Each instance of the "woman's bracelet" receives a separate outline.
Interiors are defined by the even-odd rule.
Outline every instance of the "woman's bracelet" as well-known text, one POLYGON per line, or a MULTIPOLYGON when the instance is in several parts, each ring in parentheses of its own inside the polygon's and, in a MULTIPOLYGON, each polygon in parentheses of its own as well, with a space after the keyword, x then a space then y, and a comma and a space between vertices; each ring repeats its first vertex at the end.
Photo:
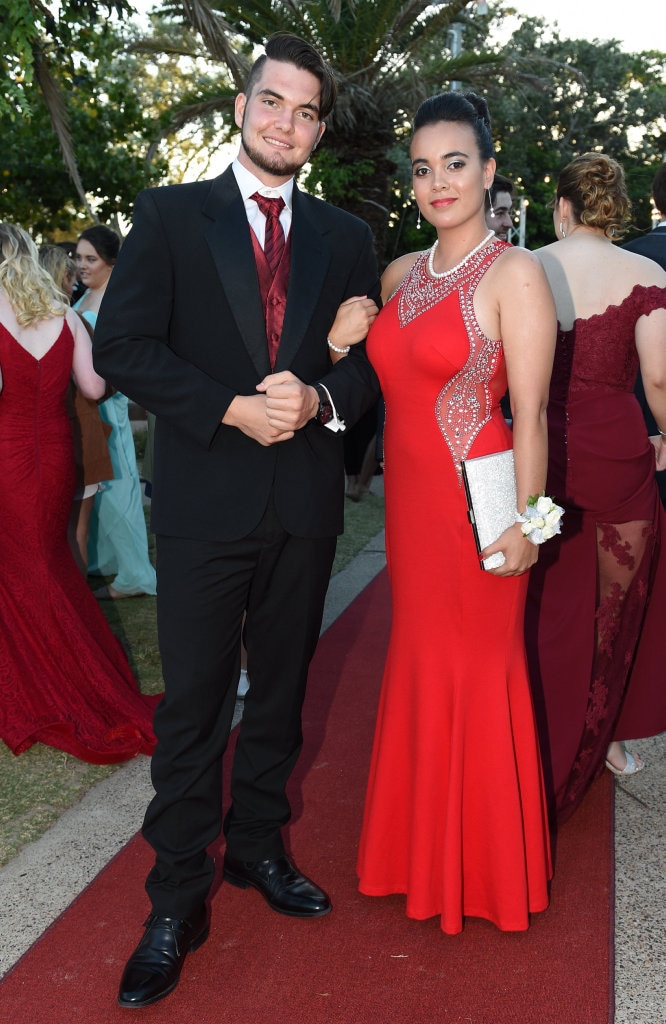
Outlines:
POLYGON ((351 346, 343 347, 344 348, 338 347, 327 337, 327 343, 330 349, 335 352, 342 355, 346 355, 350 352, 351 346))
POLYGON ((661 430, 657 427, 658 432, 662 440, 666 440, 666 432, 661 430))
POLYGON ((565 510, 554 503, 553 499, 543 494, 539 496, 529 496, 525 512, 521 514, 517 512, 516 521, 521 523, 521 530, 524 536, 534 545, 539 545, 550 539, 561 532, 561 520, 565 510))

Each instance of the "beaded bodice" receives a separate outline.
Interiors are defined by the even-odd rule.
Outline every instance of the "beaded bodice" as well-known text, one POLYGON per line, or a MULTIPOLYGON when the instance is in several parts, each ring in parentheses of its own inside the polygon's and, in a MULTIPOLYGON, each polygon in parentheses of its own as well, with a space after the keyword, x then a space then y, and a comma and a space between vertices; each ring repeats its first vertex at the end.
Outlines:
MULTIPOLYGON (((485 272, 507 247, 506 243, 494 240, 470 258, 452 273, 442 278, 432 279, 427 268, 428 252, 420 254, 400 287, 398 297, 398 319, 400 327, 405 327, 422 314, 432 309, 455 292, 458 296, 460 312, 469 343, 469 353, 463 366, 443 385, 436 399, 434 413, 439 428, 450 451, 459 476, 461 460, 467 456, 477 435, 490 417, 494 402, 489 385, 496 371, 502 352, 502 339, 490 339, 481 332, 474 310, 474 293, 485 272)), ((444 322, 441 330, 447 330, 444 322)))

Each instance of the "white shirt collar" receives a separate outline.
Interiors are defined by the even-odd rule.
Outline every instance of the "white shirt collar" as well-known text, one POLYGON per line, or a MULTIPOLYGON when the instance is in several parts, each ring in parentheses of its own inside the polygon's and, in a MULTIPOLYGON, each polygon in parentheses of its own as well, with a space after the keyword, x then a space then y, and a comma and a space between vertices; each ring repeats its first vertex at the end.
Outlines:
POLYGON ((237 158, 232 163, 232 168, 241 194, 245 203, 256 192, 271 198, 282 197, 287 208, 291 211, 293 188, 293 178, 278 186, 274 187, 267 186, 239 162, 237 158))

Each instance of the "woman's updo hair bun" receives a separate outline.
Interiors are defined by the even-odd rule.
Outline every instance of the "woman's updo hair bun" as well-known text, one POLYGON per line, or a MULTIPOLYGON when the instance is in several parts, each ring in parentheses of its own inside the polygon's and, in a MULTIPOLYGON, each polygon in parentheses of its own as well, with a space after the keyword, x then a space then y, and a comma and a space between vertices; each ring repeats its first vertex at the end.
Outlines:
POLYGON ((567 199, 572 205, 577 220, 583 225, 603 230, 607 237, 617 240, 625 233, 630 222, 631 204, 628 196, 623 168, 616 160, 599 153, 586 153, 577 157, 566 166, 559 176, 556 197, 567 199))
POLYGON ((488 160, 494 157, 494 148, 492 140, 490 115, 486 100, 474 93, 446 92, 428 98, 421 103, 414 118, 413 129, 414 133, 425 126, 442 122, 451 122, 470 125, 474 133, 482 160, 488 160))

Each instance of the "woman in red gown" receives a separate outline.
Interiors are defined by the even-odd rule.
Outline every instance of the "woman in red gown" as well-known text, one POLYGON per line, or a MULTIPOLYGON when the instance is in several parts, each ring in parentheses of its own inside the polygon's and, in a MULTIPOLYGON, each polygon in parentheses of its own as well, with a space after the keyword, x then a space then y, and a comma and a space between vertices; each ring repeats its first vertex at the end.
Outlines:
POLYGON ((663 684, 663 637, 666 620, 666 521, 655 479, 655 468, 666 468, 664 434, 649 440, 634 390, 639 361, 647 399, 657 423, 666 431, 666 272, 653 261, 614 245, 627 225, 630 211, 622 167, 601 153, 579 155, 560 173, 553 216, 558 241, 538 251, 555 296, 559 328, 548 410, 549 438, 548 483, 566 508, 562 533, 547 545, 531 577, 525 631, 535 696, 541 722, 545 773, 561 822, 570 816, 605 765, 617 775, 628 777, 643 767, 641 759, 624 749, 623 740, 658 734, 666 728, 666 689, 663 684))
POLYGON ((89 398, 101 398, 106 384, 93 370, 90 339, 78 316, 67 306, 49 274, 39 265, 36 247, 22 229, 5 222, 0 223, 0 367, 3 375, 0 396, 0 621, 0 736, 16 755, 39 741, 93 763, 114 763, 154 749, 152 715, 158 697, 140 694, 124 652, 75 563, 67 538, 67 526, 76 482, 71 427, 65 398, 72 373, 81 392, 89 398))
POLYGON ((546 908, 551 870, 546 805, 523 640, 523 617, 528 571, 539 553, 515 524, 482 553, 504 552, 504 565, 488 572, 481 569, 468 517, 460 461, 514 447, 519 510, 544 489, 546 473, 546 405, 555 339, 555 314, 549 288, 537 260, 526 251, 495 239, 484 223, 484 194, 492 182, 495 166, 486 102, 471 94, 447 93, 425 101, 417 112, 411 146, 414 194, 421 215, 437 229, 437 241, 430 250, 401 257, 386 270, 383 280, 384 306, 368 335, 367 350, 379 376, 386 405, 385 446, 386 545, 393 606, 392 627, 376 729, 358 862, 361 891, 368 895, 407 894, 406 915, 418 919, 439 915, 443 932, 459 933, 465 916, 484 917, 506 931, 527 929, 530 913, 546 908), (509 380, 513 412, 513 439, 499 406, 509 380))

